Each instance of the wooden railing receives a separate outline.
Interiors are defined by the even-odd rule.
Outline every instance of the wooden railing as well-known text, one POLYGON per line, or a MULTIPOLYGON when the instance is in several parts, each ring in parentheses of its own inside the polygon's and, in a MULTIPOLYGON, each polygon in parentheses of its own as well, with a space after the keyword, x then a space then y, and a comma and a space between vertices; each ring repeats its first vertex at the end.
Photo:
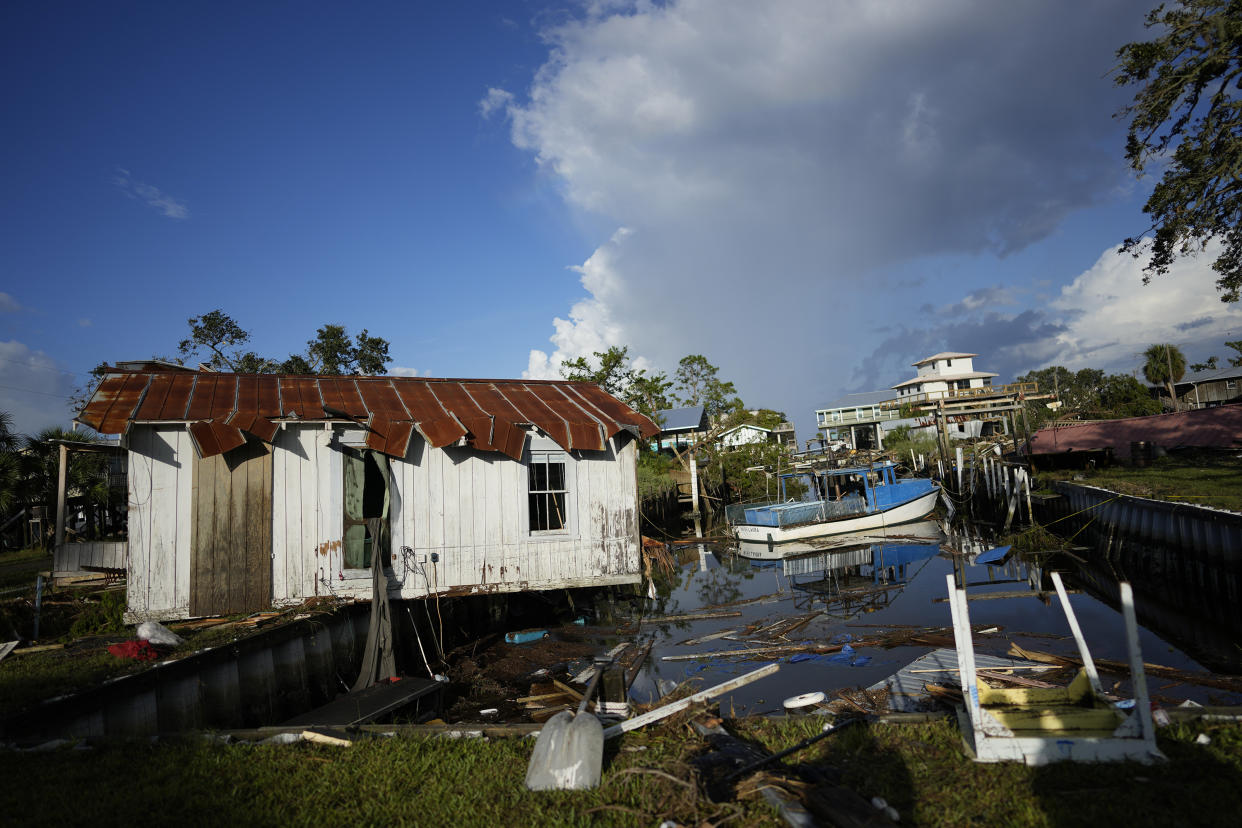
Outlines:
POLYGON ((911 403, 916 404, 943 400, 972 399, 996 396, 1024 396, 1038 394, 1038 382, 1023 382, 1004 385, 989 385, 980 387, 916 393, 876 404, 882 408, 899 408, 903 405, 911 403))

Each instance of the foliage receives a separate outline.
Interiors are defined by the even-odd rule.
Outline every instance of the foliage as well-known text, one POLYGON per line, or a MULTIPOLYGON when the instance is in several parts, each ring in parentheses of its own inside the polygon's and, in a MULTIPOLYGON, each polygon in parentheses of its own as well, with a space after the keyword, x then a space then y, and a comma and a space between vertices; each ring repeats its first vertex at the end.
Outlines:
POLYGON ((1038 382, 1041 392, 1056 393, 1064 406, 1056 412, 1046 407, 1046 400, 1029 400, 1026 404, 1027 418, 1030 426, 1034 431, 1054 419, 1077 416, 1083 419, 1110 419, 1159 413, 1160 403, 1151 397, 1147 389, 1132 376, 1122 374, 1106 375, 1102 370, 1087 368, 1074 372, 1060 366, 1051 366, 1044 369, 1029 372, 1016 378, 1016 382, 1038 382))
POLYGON ((1147 255, 1144 283, 1154 275, 1166 274, 1175 258, 1200 250, 1209 240, 1220 239, 1224 247, 1213 264, 1222 301, 1237 302, 1242 284, 1242 189, 1239 185, 1239 171, 1242 167, 1242 103, 1237 92, 1242 81, 1242 3, 1238 0, 1181 0, 1148 12, 1146 26, 1159 32, 1155 39, 1127 44, 1118 50, 1117 85, 1140 85, 1133 102, 1118 114, 1130 120, 1124 157, 1140 175, 1153 160, 1163 166, 1163 174, 1144 207, 1152 222, 1145 234, 1127 239, 1122 249, 1137 257, 1147 255), (1145 245, 1148 233, 1152 234, 1150 252, 1145 245))
POLYGON ((1242 340, 1236 340, 1234 341, 1226 341, 1224 344, 1235 351, 1239 355, 1228 358, 1229 365, 1233 367, 1242 367, 1242 340))
POLYGON ((775 474, 791 470, 791 464, 783 447, 774 443, 757 443, 743 445, 717 454, 712 460, 713 465, 717 463, 722 465, 730 502, 744 502, 776 497, 775 474))
POLYGON ((1189 366, 1190 371, 1195 372, 1213 370, 1217 369, 1219 357, 1215 356, 1210 356, 1204 363, 1194 363, 1189 366))
POLYGON ((179 343, 178 350, 182 359, 195 358, 205 350, 211 355, 207 362, 212 369, 240 373, 269 373, 351 375, 379 375, 387 373, 386 364, 392 361, 388 353, 390 342, 380 337, 373 337, 366 328, 351 339, 344 325, 329 324, 321 326, 313 339, 308 340, 305 354, 290 354, 286 360, 278 361, 243 348, 251 340, 251 334, 230 316, 218 308, 200 316, 189 318, 190 335, 179 343))
POLYGON ((563 362, 560 369, 562 376, 571 381, 593 382, 631 407, 655 421, 657 412, 672 407, 668 395, 671 384, 663 372, 648 373, 645 369, 635 368, 628 353, 628 347, 611 346, 606 351, 594 353, 594 364, 582 356, 563 362))
POLYGON ((1134 377, 1126 374, 1114 374, 1105 377, 1100 389, 1100 405, 1113 418, 1133 417, 1161 413, 1161 403, 1152 397, 1147 388, 1134 377))
MULTIPOLYGON (((27 505, 43 505, 46 515, 54 516, 57 498, 59 467, 59 448, 53 441, 95 443, 101 440, 90 432, 68 431, 53 426, 25 439, 23 450, 19 456, 19 468, 22 490, 22 502, 27 505)), ((98 452, 68 451, 66 474, 66 491, 69 496, 82 496, 87 503, 107 504, 109 496, 107 473, 107 456, 98 452)))
POLYGON ((784 412, 764 408, 753 410, 739 408, 729 414, 725 426, 729 428, 746 424, 772 430, 789 420, 784 412))
POLYGON ((659 453, 647 451, 639 454, 637 466, 637 479, 640 501, 652 497, 663 495, 677 488, 677 483, 668 472, 677 465, 673 459, 659 453))
POLYGON ((894 455, 898 462, 909 462, 911 451, 915 455, 921 454, 927 456, 935 455, 938 451, 936 439, 928 433, 911 434, 912 429, 908 426, 898 426, 885 434, 883 438, 884 450, 894 455))
POLYGON ((1186 371, 1186 359, 1180 349, 1170 343, 1158 343, 1149 346, 1144 352, 1145 361, 1142 367, 1144 377, 1152 384, 1163 384, 1168 392, 1170 399, 1176 399, 1175 383, 1181 380, 1186 371))
POLYGON ((88 601, 70 626, 69 635, 75 638, 93 635, 113 633, 123 633, 127 630, 122 616, 126 607, 126 593, 120 589, 100 593, 97 601, 88 601))
POLYGON ((674 376, 674 384, 678 392, 679 401, 686 406, 703 405, 711 421, 744 407, 733 383, 720 380, 718 367, 710 363, 704 356, 695 354, 683 357, 680 361, 674 376))

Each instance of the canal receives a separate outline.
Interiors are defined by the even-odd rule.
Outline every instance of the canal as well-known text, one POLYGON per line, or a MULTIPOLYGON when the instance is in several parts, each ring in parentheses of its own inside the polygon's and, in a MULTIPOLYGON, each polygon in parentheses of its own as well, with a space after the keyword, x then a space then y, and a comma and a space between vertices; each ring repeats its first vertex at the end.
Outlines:
MULTIPOLYGON (((947 532, 941 523, 929 520, 863 536, 838 536, 816 545, 742 548, 735 542, 673 546, 675 565, 656 577, 656 597, 650 601, 638 637, 652 639, 652 652, 630 690, 633 700, 650 703, 682 681, 693 680, 700 689, 779 660, 780 672, 721 699, 721 710, 730 715, 779 712, 786 698, 821 690, 831 699, 841 690, 866 705, 867 697, 859 691, 877 684, 932 649, 954 647, 945 575, 967 584, 976 652, 1004 657, 1011 646, 1071 657, 1078 651, 1048 574, 1060 571, 1093 658, 1126 662, 1128 656, 1117 598, 1117 567, 1089 548, 1073 547, 1068 551, 1011 552, 991 564, 978 563, 995 544, 985 531, 966 526, 947 532), (794 652, 795 644, 810 647, 827 643, 842 645, 838 653, 794 652)), ((1207 584, 1134 583, 1143 661, 1189 673, 1242 673, 1236 607, 1223 608, 1207 584)), ((1239 694, 1149 673, 1148 688, 1154 702, 1167 707, 1189 700, 1202 704, 1238 704, 1239 694)), ((1127 697, 1128 679, 1105 674, 1105 689, 1127 697)))

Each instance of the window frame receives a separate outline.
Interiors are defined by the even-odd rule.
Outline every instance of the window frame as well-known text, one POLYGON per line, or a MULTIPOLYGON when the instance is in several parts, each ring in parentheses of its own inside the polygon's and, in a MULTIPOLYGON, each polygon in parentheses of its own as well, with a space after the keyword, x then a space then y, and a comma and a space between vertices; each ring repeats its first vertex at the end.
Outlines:
POLYGON ((577 530, 576 521, 575 494, 573 484, 573 458, 564 450, 531 450, 526 465, 526 491, 523 528, 528 537, 568 537, 576 535, 577 530), (535 528, 532 524, 535 518, 531 508, 534 496, 563 494, 563 506, 562 525, 558 528, 535 528), (549 489, 534 489, 534 469, 541 463, 545 465, 562 465, 561 488, 550 488, 551 475, 545 474, 549 489))

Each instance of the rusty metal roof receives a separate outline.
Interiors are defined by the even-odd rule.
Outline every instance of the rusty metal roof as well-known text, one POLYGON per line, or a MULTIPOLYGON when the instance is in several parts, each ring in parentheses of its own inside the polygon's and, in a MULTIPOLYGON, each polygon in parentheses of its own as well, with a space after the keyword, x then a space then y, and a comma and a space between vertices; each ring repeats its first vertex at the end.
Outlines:
POLYGON ((609 439, 623 430, 637 431, 644 439, 660 432, 653 422, 593 384, 559 381, 266 375, 201 372, 114 369, 106 374, 77 419, 103 434, 122 434, 134 423, 186 422, 199 453, 207 458, 243 444, 247 433, 270 444, 282 421, 354 420, 368 427, 367 446, 395 457, 404 457, 415 429, 433 447, 445 447, 463 439, 479 450, 498 452, 520 460, 527 426, 536 426, 565 450, 605 450, 609 439))

